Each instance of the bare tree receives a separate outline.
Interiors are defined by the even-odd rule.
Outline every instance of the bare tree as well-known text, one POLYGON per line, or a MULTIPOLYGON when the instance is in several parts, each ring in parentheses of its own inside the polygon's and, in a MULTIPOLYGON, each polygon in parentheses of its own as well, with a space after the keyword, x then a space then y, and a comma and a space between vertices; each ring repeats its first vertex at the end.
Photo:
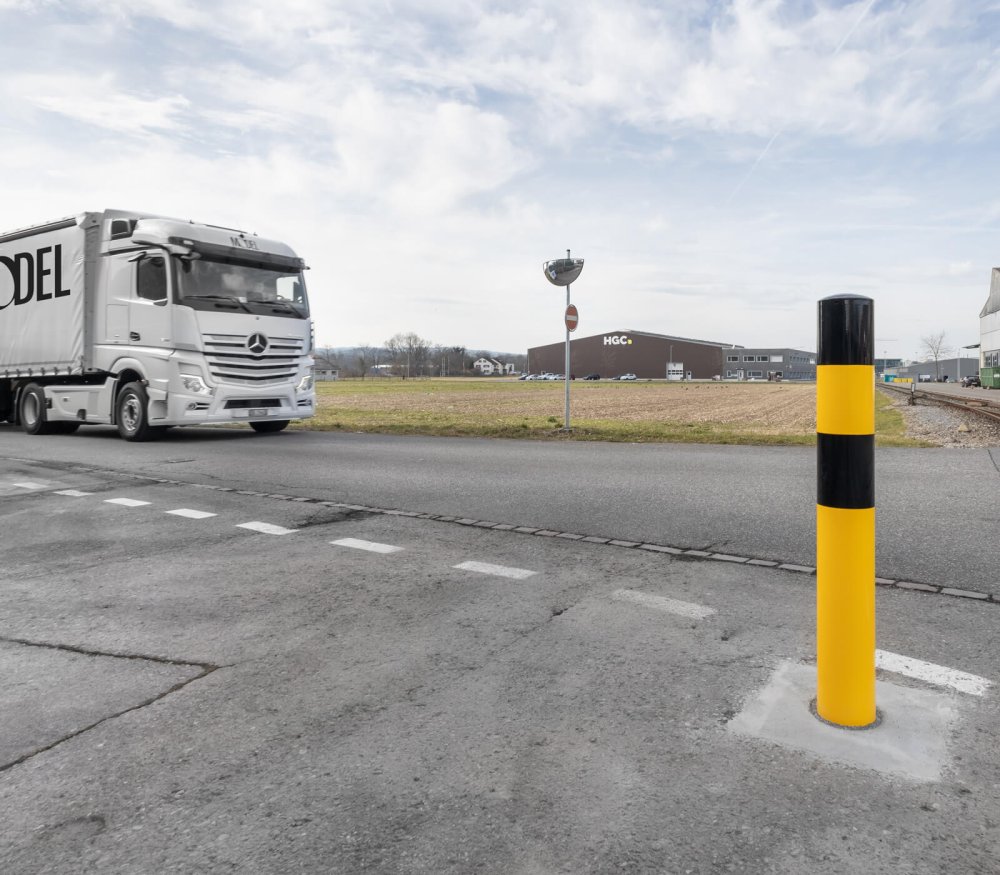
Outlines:
POLYGON ((946 344, 946 332, 942 331, 921 337, 921 342, 923 349, 934 362, 935 366, 935 379, 940 380, 940 359, 950 354, 951 350, 946 344))
POLYGON ((425 372, 432 343, 411 332, 398 333, 385 342, 385 347, 393 362, 398 373, 408 377, 425 372))
POLYGON ((339 356, 335 349, 329 346, 322 346, 316 348, 314 352, 315 363, 318 369, 337 369, 341 366, 339 356))
POLYGON ((456 373, 463 374, 465 369, 465 361, 466 351, 464 347, 458 346, 448 346, 436 344, 429 351, 431 370, 432 374, 436 368, 441 376, 450 376, 456 373))
POLYGON ((449 375, 450 365, 450 348, 436 343, 429 351, 430 370, 432 374, 437 371, 438 375, 443 377, 449 375))
POLYGON ((364 379, 368 373, 370 369, 378 365, 380 356, 380 349, 366 344, 354 348, 354 356, 361 378, 364 379))

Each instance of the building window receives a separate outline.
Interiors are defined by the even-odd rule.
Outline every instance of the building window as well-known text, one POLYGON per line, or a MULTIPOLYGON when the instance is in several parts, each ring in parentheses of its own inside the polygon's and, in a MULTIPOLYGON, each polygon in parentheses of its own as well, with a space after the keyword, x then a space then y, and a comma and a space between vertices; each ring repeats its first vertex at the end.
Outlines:
POLYGON ((769 360, 769 356, 765 355, 761 355, 757 357, 757 361, 760 362, 768 362, 769 360))
POLYGON ((739 360, 739 356, 737 355, 730 355, 728 356, 727 357, 727 362, 738 362, 739 360))
POLYGON ((784 355, 770 355, 770 361, 774 363, 783 363, 784 359, 784 355))
POLYGON ((754 362, 755 360, 755 356, 751 355, 747 355, 743 357, 743 361, 746 362, 754 362))
POLYGON ((763 376, 763 372, 761 371, 749 371, 749 377, 754 377, 759 378, 763 376))

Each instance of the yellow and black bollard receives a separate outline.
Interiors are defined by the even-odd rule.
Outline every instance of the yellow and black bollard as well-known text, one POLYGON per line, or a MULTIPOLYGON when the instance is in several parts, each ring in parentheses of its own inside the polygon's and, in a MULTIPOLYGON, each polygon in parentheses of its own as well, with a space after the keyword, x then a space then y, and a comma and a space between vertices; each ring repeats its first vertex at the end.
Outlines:
POLYGON ((874 481, 874 300, 856 295, 836 295, 818 301, 817 414, 817 681, 816 714, 823 720, 843 727, 862 728, 876 725, 875 682, 875 531, 874 481))

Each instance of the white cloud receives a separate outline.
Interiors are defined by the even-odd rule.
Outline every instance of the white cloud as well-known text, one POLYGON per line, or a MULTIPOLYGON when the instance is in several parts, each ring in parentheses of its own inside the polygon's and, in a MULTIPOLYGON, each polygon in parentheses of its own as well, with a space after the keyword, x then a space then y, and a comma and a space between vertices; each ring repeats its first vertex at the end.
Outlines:
POLYGON ((879 313, 900 319, 965 317, 934 313, 935 301, 978 297, 995 255, 997 208, 987 194, 999 183, 990 145, 1000 123, 992 108, 1000 89, 986 3, 915 0, 906 4, 736 0, 720 3, 550 0, 490 7, 444 0, 365 2, 190 0, 66 0, 58 5, 0 0, 0 164, 5 170, 4 225, 21 225, 85 208, 123 206, 237 226, 289 240, 308 260, 320 335, 334 344, 381 340, 403 329, 442 341, 520 349, 558 336, 563 304, 541 278, 540 263, 570 247, 589 261, 575 293, 587 329, 640 327, 736 342, 809 344, 816 297, 856 289, 880 295, 879 313))
POLYGON ((130 94, 118 88, 111 73, 94 78, 66 73, 47 74, 33 74, 9 77, 3 88, 8 97, 18 96, 25 102, 45 111, 59 114, 83 123, 113 131, 138 134, 154 130, 180 129, 182 125, 181 117, 190 103, 180 95, 164 96, 130 94))
POLYGON ((339 160, 337 187, 351 192, 370 191, 379 201, 387 199, 396 210, 422 212, 446 210, 468 196, 498 188, 524 166, 525 162, 511 142, 508 124, 503 117, 462 104, 447 101, 430 107, 403 99, 390 100, 371 91, 353 95, 338 111, 334 148, 339 160))
POLYGON ((879 187, 873 190, 843 196, 838 199, 840 203, 846 206, 877 210, 889 210, 910 207, 918 201, 912 194, 884 187, 879 187))

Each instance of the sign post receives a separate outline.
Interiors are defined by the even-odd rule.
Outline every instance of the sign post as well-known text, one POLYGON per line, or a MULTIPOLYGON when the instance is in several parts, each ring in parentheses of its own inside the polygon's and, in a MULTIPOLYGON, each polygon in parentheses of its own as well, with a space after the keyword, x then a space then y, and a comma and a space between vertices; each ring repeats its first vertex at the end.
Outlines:
POLYGON ((564 321, 566 326, 565 343, 565 407, 564 430, 569 432, 570 426, 570 333, 575 328, 579 318, 577 308, 570 303, 570 284, 581 274, 584 264, 584 259, 571 259, 570 250, 567 250, 566 258, 553 260, 544 263, 543 268, 547 279, 555 286, 566 286, 566 308, 564 321))

